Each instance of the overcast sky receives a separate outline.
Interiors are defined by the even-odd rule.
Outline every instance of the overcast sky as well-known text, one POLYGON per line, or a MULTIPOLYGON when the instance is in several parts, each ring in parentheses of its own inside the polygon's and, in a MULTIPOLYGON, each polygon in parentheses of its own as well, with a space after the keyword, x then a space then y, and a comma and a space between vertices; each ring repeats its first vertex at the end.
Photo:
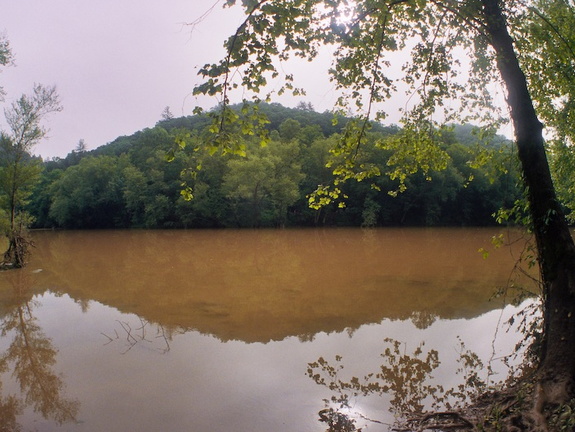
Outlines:
MULTIPOLYGON (((35 147, 34 152, 46 158, 66 156, 83 139, 88 149, 93 149, 112 141, 119 136, 128 135, 147 127, 153 127, 167 105, 175 116, 190 115, 196 105, 209 109, 218 103, 214 98, 197 98, 191 95, 192 88, 200 82, 197 70, 206 63, 219 61, 224 55, 223 43, 245 18, 240 8, 222 9, 222 0, 0 0, 0 31, 9 40, 15 59, 15 65, 1 70, 0 82, 7 94, 4 106, 33 89, 33 84, 56 85, 64 108, 62 112, 53 114, 48 120, 49 138, 35 147), (185 25, 205 16, 195 27, 185 25)), ((326 73, 332 59, 327 51, 312 63, 302 61, 282 65, 283 72, 295 75, 298 85, 307 89, 307 95, 300 100, 286 95, 274 100, 288 106, 296 106, 300 101, 311 102, 317 111, 330 110, 338 97, 326 73)), ((398 108, 403 104, 400 97, 391 101, 397 106, 388 106, 389 122, 399 122, 398 108)), ((0 128, 5 118, 0 114, 0 128)), ((397 58, 393 63, 401 63, 403 59, 397 58)), ((243 96, 237 93, 235 103, 243 96)))
MULTIPOLYGON (((185 24, 198 19, 215 4, 216 0, 0 0, 0 30, 9 40, 15 59, 15 65, 4 69, 0 75, 0 83, 7 93, 4 107, 23 93, 30 93, 34 83, 57 86, 64 109, 48 118, 49 138, 34 149, 34 153, 47 157, 63 157, 76 147, 80 139, 84 139, 88 149, 99 147, 122 135, 129 135, 146 127, 154 127, 165 107, 169 106, 175 116, 190 115, 197 104, 209 109, 218 102, 214 99, 197 100, 190 92, 199 81, 196 67, 221 59, 223 52, 222 44, 242 20, 242 11, 221 8, 221 0, 209 15, 193 29, 185 24)), ((303 72, 311 89, 304 101, 310 101, 320 111, 331 108, 334 100, 326 75, 303 72)), ((299 101, 279 101, 296 106, 299 101)))

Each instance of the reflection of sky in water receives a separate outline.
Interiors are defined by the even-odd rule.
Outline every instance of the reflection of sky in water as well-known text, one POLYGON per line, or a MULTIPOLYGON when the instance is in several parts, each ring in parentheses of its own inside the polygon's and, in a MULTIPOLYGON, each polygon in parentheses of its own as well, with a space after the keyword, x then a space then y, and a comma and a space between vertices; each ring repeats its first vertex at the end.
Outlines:
MULTIPOLYGON (((455 374, 459 345, 457 336, 461 337, 467 348, 478 353, 484 359, 489 357, 500 311, 495 310, 470 320, 438 320, 424 330, 419 329, 410 321, 390 321, 362 326, 352 333, 319 333, 309 342, 302 342, 296 337, 289 337, 279 342, 253 343, 234 341, 223 343, 215 337, 192 332, 174 335, 166 352, 166 342, 157 331, 157 326, 148 323, 144 341, 138 338, 141 321, 136 315, 125 315, 96 302, 90 302, 86 313, 66 295, 59 297, 47 294, 36 298, 40 304, 32 311, 45 334, 59 351, 53 371, 63 374, 67 395, 81 402, 77 425, 51 426, 37 418, 29 417, 20 421, 24 429, 83 431, 208 431, 320 431, 326 428, 316 420, 318 411, 323 408, 322 399, 332 395, 305 375, 307 364, 322 356, 329 361, 341 354, 345 377, 360 376, 377 371, 382 360, 380 355, 384 348, 383 338, 391 338, 405 342, 405 351, 411 354, 422 341, 426 342, 424 352, 431 348, 439 350, 442 364, 433 374, 446 388, 457 381, 455 374), (127 325, 138 342, 130 348, 127 325)), ((353 400, 356 409, 371 418, 389 421, 385 400, 353 400)), ((515 345, 516 335, 499 330, 496 357, 503 355, 515 345)), ((15 382, 3 374, 4 394, 18 391, 15 382)), ((0 339, 0 349, 5 350, 9 338, 0 339)), ((371 425, 369 430, 377 430, 378 425, 371 425)))

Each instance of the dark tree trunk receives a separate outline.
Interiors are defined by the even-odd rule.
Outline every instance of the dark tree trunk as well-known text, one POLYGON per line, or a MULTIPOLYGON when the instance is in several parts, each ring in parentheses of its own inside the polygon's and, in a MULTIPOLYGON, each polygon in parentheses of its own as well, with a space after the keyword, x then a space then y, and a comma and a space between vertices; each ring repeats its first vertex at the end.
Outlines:
POLYGON ((4 254, 4 261, 0 265, 0 269, 13 268, 21 268, 26 265, 29 253, 29 249, 32 245, 31 242, 19 233, 13 233, 9 237, 9 246, 7 250, 4 254))
POLYGON ((562 209, 557 199, 547 160, 542 132, 543 127, 536 114, 525 77, 520 67, 501 7, 500 0, 482 0, 483 10, 488 36, 497 56, 497 65, 507 89, 507 99, 515 131, 515 137, 524 180, 526 186, 536 243, 544 297, 544 336, 539 374, 541 386, 546 402, 552 403, 564 401, 573 395, 575 372, 575 247, 562 209))

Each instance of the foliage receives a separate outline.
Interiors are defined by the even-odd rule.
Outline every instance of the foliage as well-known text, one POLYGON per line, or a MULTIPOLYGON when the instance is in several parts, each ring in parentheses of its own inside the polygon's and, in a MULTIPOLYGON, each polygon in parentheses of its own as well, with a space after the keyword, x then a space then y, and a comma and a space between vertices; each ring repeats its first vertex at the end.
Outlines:
MULTIPOLYGON (((559 198, 571 210, 575 209, 575 186, 573 173, 575 168, 575 156, 572 149, 575 142, 575 128, 573 120, 573 109, 575 105, 575 6, 566 0, 536 0, 530 8, 531 13, 518 19, 518 30, 515 36, 521 52, 529 53, 520 57, 531 85, 530 89, 537 106, 538 113, 545 125, 550 152, 552 169, 559 198)), ((572 211, 569 218, 572 223, 575 219, 575 215, 572 211)))
MULTIPOLYGON (((5 66, 10 65, 13 59, 13 56, 8 39, 4 35, 0 35, 0 66, 5 66)), ((0 102, 4 100, 5 92, 2 86, 0 86, 0 102)))
POLYGON ((56 88, 35 85, 33 91, 30 95, 23 95, 8 108, 4 110, 8 131, 0 131, 0 153, 2 157, 0 164, 0 205, 6 212, 9 219, 8 230, 4 233, 9 241, 9 246, 4 256, 4 264, 18 268, 24 266, 29 244, 24 235, 30 220, 24 209, 33 187, 38 181, 41 169, 39 161, 30 156, 31 149, 46 136, 47 130, 41 123, 47 115, 62 110, 56 88))
MULTIPOLYGON (((508 2, 404 1, 293 0, 272 0, 249 2, 230 0, 224 5, 243 7, 246 18, 224 45, 227 55, 217 63, 203 65, 198 74, 205 80, 194 89, 195 94, 220 96, 218 114, 210 113, 215 134, 210 145, 227 147, 226 134, 234 135, 234 130, 245 129, 249 118, 234 116, 230 104, 234 90, 241 87, 244 96, 258 103, 271 100, 271 93, 261 96, 274 83, 278 94, 289 91, 295 96, 305 94, 305 89, 295 87, 297 77, 289 71, 293 57, 310 61, 327 52, 334 60, 327 73, 341 95, 336 106, 336 112, 356 112, 356 118, 346 123, 338 139, 331 147, 332 157, 327 163, 335 175, 330 183, 319 183, 308 202, 315 210, 334 202, 342 206, 347 196, 341 186, 348 180, 364 181, 385 173, 399 183, 396 193, 406 191, 408 177, 418 173, 430 178, 449 166, 448 156, 439 144, 438 136, 449 122, 473 119, 486 126, 479 135, 492 133, 504 120, 493 101, 501 81, 494 40, 494 7, 503 9, 503 23, 512 34, 540 116, 551 127, 554 171, 560 197, 565 204, 573 206, 573 126, 571 111, 573 104, 574 13, 573 6, 566 0, 541 0, 525 3, 508 2), (388 168, 383 170, 360 157, 372 125, 387 117, 386 103, 392 99, 404 102, 401 133, 380 142, 378 146, 389 151, 388 168)), ((478 149, 475 164, 484 164, 496 156, 489 147, 478 149)))
POLYGON ((564 404, 558 407, 552 412, 550 425, 557 431, 572 431, 575 427, 575 399, 573 399, 568 403, 564 404))
POLYGON ((222 187, 225 194, 232 202, 232 207, 237 215, 238 209, 238 201, 244 201, 251 209, 249 218, 254 226, 260 226, 262 219, 262 213, 268 210, 271 214, 271 218, 276 226, 285 226, 288 208, 294 204, 300 196, 299 184, 303 177, 299 161, 299 144, 295 141, 285 143, 271 142, 267 147, 250 151, 249 156, 242 158, 235 158, 228 161, 228 172, 224 175, 222 187))
POLYGON ((0 152, 3 156, 0 166, 0 206, 8 212, 8 229, 7 233, 14 228, 12 221, 18 216, 18 212, 25 207, 34 187, 39 179, 42 170, 41 163, 38 159, 31 158, 26 151, 19 149, 7 135, 0 135, 0 152))
MULTIPOLYGON (((258 95, 273 79, 282 81, 278 94, 288 91, 297 96, 305 92, 294 85, 295 75, 282 72, 287 59, 298 57, 311 61, 327 50, 333 55, 333 63, 328 72, 338 91, 342 92, 337 108, 344 112, 352 110, 358 113, 357 119, 347 123, 332 151, 335 158, 330 163, 336 178, 332 185, 321 185, 312 196, 311 205, 317 208, 338 200, 342 197, 341 183, 351 179, 361 181, 382 174, 376 166, 358 161, 360 151, 372 126, 371 117, 377 122, 387 116, 383 103, 398 94, 399 87, 407 91, 402 134, 380 143, 381 147, 390 151, 388 175, 399 181, 398 191, 404 191, 406 178, 420 171, 426 176, 447 166, 447 157, 438 146, 437 131, 444 124, 458 118, 475 118, 496 126, 501 121, 492 103, 492 97, 485 84, 495 78, 495 68, 478 18, 480 5, 473 3, 462 5, 455 2, 419 2, 397 1, 390 2, 304 1, 271 0, 258 2, 241 2, 246 14, 245 20, 225 43, 227 56, 218 63, 206 64, 199 72, 206 80, 193 91, 197 94, 217 95, 221 97, 219 115, 213 115, 213 145, 226 147, 225 137, 239 127, 243 129, 249 119, 231 115, 230 98, 233 90, 241 86, 245 91, 252 92, 254 101, 269 100, 270 94, 263 98, 258 95), (393 73, 397 66, 390 58, 398 58, 397 52, 402 52, 402 75, 393 73), (463 52, 471 58, 470 64, 464 64, 458 60, 463 52)), ((231 0, 225 5, 232 6, 239 2, 231 0)))
POLYGON ((74 228, 84 227, 89 228, 100 228, 112 226, 116 223, 121 226, 122 218, 121 208, 122 186, 124 180, 122 171, 126 163, 126 157, 120 158, 113 158, 109 156, 104 156, 99 158, 88 157, 81 160, 79 164, 68 169, 52 184, 52 203, 50 209, 50 217, 63 226, 74 228))
MULTIPOLYGON (((162 120, 155 126, 118 139, 93 151, 73 152, 65 158, 45 162, 41 179, 30 198, 28 209, 36 218, 36 227, 90 228, 135 227, 156 228, 179 227, 223 227, 339 225, 364 226, 412 225, 486 225, 495 223, 492 214, 503 205, 509 206, 520 196, 516 187, 517 175, 509 142, 493 140, 493 156, 488 163, 477 164, 477 139, 471 127, 455 126, 436 135, 437 145, 445 155, 446 168, 434 174, 432 182, 424 175, 411 175, 404 179, 405 191, 394 197, 388 193, 398 190, 400 182, 385 176, 353 180, 340 184, 341 195, 348 195, 344 208, 334 203, 319 210, 309 209, 309 198, 319 185, 330 185, 334 179, 333 170, 325 166, 330 161, 336 165, 338 156, 330 151, 344 132, 345 125, 332 126, 332 114, 320 114, 310 110, 284 108, 277 104, 263 105, 259 109, 273 119, 268 126, 270 143, 262 148, 257 139, 243 138, 247 156, 229 155, 211 156, 199 149, 210 124, 200 116, 162 120), (193 190, 194 200, 186 201, 181 193, 183 181, 193 190), (174 140, 184 141, 183 145, 174 145, 174 140)), ((392 140, 402 131, 398 128, 373 126, 357 156, 358 164, 369 163, 382 173, 395 168, 388 162, 393 150, 383 149, 381 143, 392 140)))

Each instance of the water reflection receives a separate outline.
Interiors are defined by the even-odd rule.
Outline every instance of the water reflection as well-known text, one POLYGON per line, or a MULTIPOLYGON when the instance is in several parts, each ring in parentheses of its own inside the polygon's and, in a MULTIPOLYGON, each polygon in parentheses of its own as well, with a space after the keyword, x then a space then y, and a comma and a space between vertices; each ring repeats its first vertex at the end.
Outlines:
POLYGON ((376 426, 393 423, 386 406, 418 407, 429 403, 423 396, 438 382, 448 384, 457 365, 444 357, 443 352, 452 352, 456 335, 466 334, 489 351, 501 303, 489 300, 495 287, 506 284, 514 261, 507 251, 497 251, 486 261, 475 251, 488 246, 493 233, 487 230, 376 230, 366 233, 359 230, 296 230, 292 231, 166 231, 36 232, 37 249, 26 272, 0 274, 0 317, 4 318, 0 344, 4 383, 0 411, 6 406, 6 423, 19 420, 25 430, 108 431, 207 430, 214 432, 234 430, 319 431, 318 412, 334 427, 356 427, 345 419, 371 419, 376 426), (332 403, 329 386, 319 386, 305 375, 307 364, 322 356, 331 363, 337 354, 346 367, 337 375, 388 377, 371 386, 371 396, 353 384, 345 388, 358 394, 349 398, 349 411, 323 406, 323 397, 332 403), (406 386, 405 381, 419 375, 425 363, 435 381, 406 386), (397 361, 382 370, 381 344, 382 338, 397 361), (56 371, 65 370, 67 388, 81 403, 66 396, 63 379, 56 371), (426 340, 417 361, 413 361, 414 344, 426 340), (412 353, 411 364, 397 353, 412 353), (391 389, 398 392, 397 400, 390 399, 391 389), (39 417, 51 419, 52 424, 40 423, 39 417), (395 346, 392 340, 402 340, 406 345, 395 346), (26 347, 35 348, 34 357, 26 347))
POLYGON ((184 329, 215 335, 223 341, 267 342, 295 335, 309 341, 319 332, 339 332, 384 319, 411 319, 422 329, 439 319, 471 318, 500 305, 489 300, 495 288, 507 285, 514 258, 508 249, 495 251, 487 261, 476 251, 482 247, 489 248, 493 230, 456 230, 390 229, 384 230, 200 231, 162 231, 40 232, 35 234, 38 247, 31 265, 47 270, 40 275, 46 288, 65 293, 84 304, 93 300, 139 316, 149 322, 161 323, 167 330, 184 329))
POLYGON ((46 419, 52 420, 59 424, 75 422, 79 407, 79 401, 66 397, 63 377, 54 372, 58 350, 54 347, 51 339, 46 336, 34 315, 34 310, 37 305, 30 295, 31 276, 20 270, 15 270, 2 275, 12 288, 12 296, 5 299, 0 330, 2 338, 11 339, 6 350, 0 356, 0 373, 12 372, 12 376, 19 385, 20 397, 13 395, 3 396, 0 402, 0 420, 5 430, 16 431, 22 430, 16 418, 28 407, 39 413, 46 419))
MULTIPOLYGON (((427 348, 425 341, 414 347, 413 341, 384 338, 378 367, 360 375, 354 375, 346 370, 346 362, 343 356, 337 355, 328 360, 323 356, 308 364, 307 375, 318 385, 329 390, 331 396, 323 400, 325 407, 318 412, 320 422, 327 426, 326 432, 362 431, 364 427, 377 430, 413 431, 420 430, 470 430, 478 419, 465 417, 460 411, 486 392, 500 387, 504 382, 512 383, 515 375, 524 366, 521 359, 526 350, 514 351, 514 344, 508 344, 506 354, 499 357, 482 349, 480 353, 468 348, 458 335, 454 347, 455 357, 445 350, 440 353, 436 348, 427 348), (373 409, 374 405, 385 406, 391 417, 379 409, 373 409), (441 364, 447 356, 447 364, 441 364)), ((513 317, 524 313, 536 304, 529 299, 516 308, 508 308, 506 312, 510 331, 518 331, 513 326, 513 317)))
POLYGON ((182 330, 165 329, 163 325, 157 325, 150 323, 140 317, 138 322, 134 327, 130 322, 126 321, 116 320, 117 326, 111 333, 101 333, 107 340, 106 345, 113 343, 122 342, 124 347, 122 354, 125 354, 138 345, 145 344, 153 346, 155 350, 164 354, 170 351, 170 345, 175 335, 186 333, 182 330))
MULTIPOLYGON (((386 347, 381 355, 382 363, 379 370, 370 373, 361 378, 355 376, 347 379, 340 378, 344 368, 341 356, 336 356, 332 363, 321 357, 316 361, 308 364, 307 374, 316 384, 327 387, 333 394, 330 399, 325 401, 327 407, 319 412, 320 421, 327 424, 329 432, 339 432, 357 429, 354 415, 372 423, 384 423, 354 412, 354 407, 359 397, 382 396, 389 396, 389 411, 396 417, 412 416, 424 413, 425 407, 451 409, 453 403, 457 404, 468 400, 473 392, 485 387, 482 382, 477 381, 478 388, 461 389, 445 391, 443 386, 433 381, 433 372, 440 366, 439 353, 436 349, 425 350, 423 343, 416 347, 413 353, 408 353, 404 342, 387 338, 383 341, 386 347)), ((467 353, 463 356, 466 360, 466 369, 470 367, 476 370, 483 366, 477 355, 467 353)))

